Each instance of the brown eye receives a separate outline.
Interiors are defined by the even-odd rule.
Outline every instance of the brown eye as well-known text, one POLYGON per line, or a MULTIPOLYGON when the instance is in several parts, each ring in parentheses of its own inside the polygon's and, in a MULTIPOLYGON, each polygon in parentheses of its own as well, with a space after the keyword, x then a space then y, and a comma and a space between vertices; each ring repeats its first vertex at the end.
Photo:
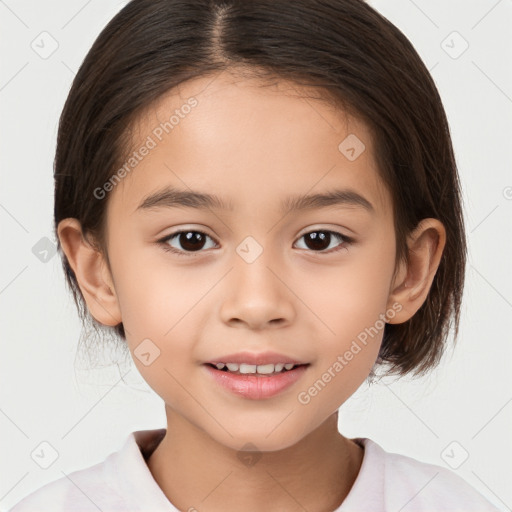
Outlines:
POLYGON ((182 247, 187 251, 194 251, 202 249, 205 243, 205 237, 202 233, 196 232, 183 232, 178 235, 178 239, 182 247))
MULTIPOLYGON (((161 240, 161 242, 168 246, 167 249, 177 253, 198 252, 202 250, 209 239, 212 240, 208 235, 200 231, 188 230, 182 230, 184 231, 179 231, 168 236, 161 240)), ((215 242, 211 245, 215 248, 215 242)))
POLYGON ((305 234, 299 239, 304 239, 306 248, 318 252, 332 252, 326 250, 337 246, 335 245, 331 247, 331 243, 338 241, 337 248, 343 248, 350 240, 339 233, 327 230, 317 230, 305 234))

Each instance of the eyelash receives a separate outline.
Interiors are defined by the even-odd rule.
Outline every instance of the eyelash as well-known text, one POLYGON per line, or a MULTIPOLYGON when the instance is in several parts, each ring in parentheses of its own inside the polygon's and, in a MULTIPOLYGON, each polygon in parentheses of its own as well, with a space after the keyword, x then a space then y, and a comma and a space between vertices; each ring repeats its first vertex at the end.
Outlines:
MULTIPOLYGON (((159 240, 158 243, 162 245, 162 247, 165 251, 174 253, 178 256, 192 256, 203 251, 202 250, 196 251, 185 251, 179 250, 169 245, 168 242, 182 233, 198 233, 211 239, 218 245, 218 242, 205 232, 198 230, 186 229, 174 232, 159 240)), ((308 234, 321 232, 330 234, 337 238, 342 242, 337 248, 331 249, 328 251, 317 251, 309 250, 310 252, 322 254, 331 254, 347 248, 346 245, 351 245, 354 241, 353 239, 335 231, 321 229, 317 229, 305 233, 299 237, 299 240, 308 234)))

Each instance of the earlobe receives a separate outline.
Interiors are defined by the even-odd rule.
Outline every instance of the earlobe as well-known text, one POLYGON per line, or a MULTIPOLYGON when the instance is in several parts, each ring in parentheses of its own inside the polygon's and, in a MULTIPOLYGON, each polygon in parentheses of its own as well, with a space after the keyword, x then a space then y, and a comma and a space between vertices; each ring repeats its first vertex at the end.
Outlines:
POLYGON ((393 281, 388 301, 389 305, 396 303, 401 304, 401 310, 387 323, 402 323, 410 319, 424 303, 430 290, 434 277, 439 266, 446 241, 446 232, 442 223, 438 219, 428 218, 422 220, 408 238, 407 242, 408 248, 408 262, 402 264, 393 281))
POLYGON ((115 326, 121 323, 121 314, 112 278, 104 257, 100 252, 84 239, 80 223, 77 219, 69 218, 61 221, 58 226, 58 235, 62 248, 75 275, 90 314, 101 324, 109 326, 115 326))

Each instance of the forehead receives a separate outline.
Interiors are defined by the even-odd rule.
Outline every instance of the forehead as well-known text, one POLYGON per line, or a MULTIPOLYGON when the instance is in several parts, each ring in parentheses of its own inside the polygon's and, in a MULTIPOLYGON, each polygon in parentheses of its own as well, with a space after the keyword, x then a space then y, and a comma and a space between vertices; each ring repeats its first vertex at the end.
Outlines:
POLYGON ((324 100, 318 89, 300 87, 295 83, 282 80, 270 82, 256 78, 242 77, 224 72, 185 82, 162 97, 139 117, 131 128, 132 147, 125 157, 123 178, 114 188, 109 202, 118 213, 134 214, 145 198, 166 186, 184 190, 213 193, 233 210, 254 209, 263 205, 281 207, 286 203, 283 197, 311 194, 344 187, 366 197, 376 209, 386 213, 390 211, 390 197, 380 178, 374 157, 373 143, 370 131, 364 123, 324 100))

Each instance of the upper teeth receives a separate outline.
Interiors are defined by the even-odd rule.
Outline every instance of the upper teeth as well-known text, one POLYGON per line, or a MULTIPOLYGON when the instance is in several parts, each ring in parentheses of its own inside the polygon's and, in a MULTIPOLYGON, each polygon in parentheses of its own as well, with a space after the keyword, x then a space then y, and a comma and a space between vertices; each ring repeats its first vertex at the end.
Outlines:
POLYGON ((295 366, 293 363, 283 363, 260 365, 254 365, 242 363, 243 364, 231 363, 216 363, 215 365, 217 369, 221 370, 227 366, 228 370, 234 372, 238 371, 243 374, 255 373, 264 374, 269 374, 282 371, 283 369, 290 370, 295 366))

